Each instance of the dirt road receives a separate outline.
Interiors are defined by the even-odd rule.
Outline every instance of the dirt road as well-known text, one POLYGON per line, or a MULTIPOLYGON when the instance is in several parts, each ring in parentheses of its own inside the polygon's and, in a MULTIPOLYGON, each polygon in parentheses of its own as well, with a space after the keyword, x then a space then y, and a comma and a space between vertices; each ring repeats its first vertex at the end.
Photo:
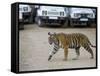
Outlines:
MULTIPOLYGON (((20 39, 19 37, 20 42, 19 47, 19 58, 20 62, 19 67, 20 65, 20 71, 29 71, 40 70, 57 69, 61 69, 76 68, 93 67, 97 66, 96 65, 96 59, 94 58, 95 59, 90 59, 90 54, 83 48, 80 49, 80 53, 81 53, 79 60, 72 60, 76 55, 75 50, 73 49, 69 49, 68 59, 67 61, 63 61, 64 56, 63 51, 63 49, 60 49, 56 55, 55 53, 55 56, 50 60, 52 61, 48 61, 49 52, 53 49, 52 48, 49 44, 48 41, 48 32, 55 32, 59 33, 60 32, 69 33, 73 33, 77 32, 77 33, 79 32, 84 34, 88 36, 90 40, 93 45, 96 45, 96 29, 94 28, 65 28, 67 29, 63 28, 53 28, 49 27, 51 28, 45 27, 41 28, 39 27, 35 24, 31 24, 29 25, 25 25, 25 29, 20 31, 19 35, 20 39)), ((94 57, 96 53, 96 49, 94 48, 93 48, 92 49, 94 53, 94 57)))

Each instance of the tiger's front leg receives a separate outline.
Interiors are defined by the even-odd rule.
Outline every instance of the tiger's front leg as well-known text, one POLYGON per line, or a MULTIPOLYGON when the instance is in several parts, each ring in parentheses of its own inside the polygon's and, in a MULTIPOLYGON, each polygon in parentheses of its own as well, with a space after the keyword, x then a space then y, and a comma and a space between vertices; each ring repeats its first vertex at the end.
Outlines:
POLYGON ((68 57, 68 48, 66 48, 68 47, 64 48, 64 59, 62 60, 66 61, 68 57))

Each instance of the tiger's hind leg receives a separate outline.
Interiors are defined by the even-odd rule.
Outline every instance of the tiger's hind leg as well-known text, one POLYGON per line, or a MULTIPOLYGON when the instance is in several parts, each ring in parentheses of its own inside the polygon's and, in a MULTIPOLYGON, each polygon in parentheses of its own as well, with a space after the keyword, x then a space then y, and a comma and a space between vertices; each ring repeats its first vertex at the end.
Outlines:
POLYGON ((89 58, 93 59, 94 57, 93 52, 89 45, 83 47, 91 54, 91 57, 89 58))
POLYGON ((75 51, 77 56, 74 58, 72 59, 74 60, 78 60, 80 55, 80 50, 79 52, 80 47, 76 47, 78 48, 75 48, 75 51))

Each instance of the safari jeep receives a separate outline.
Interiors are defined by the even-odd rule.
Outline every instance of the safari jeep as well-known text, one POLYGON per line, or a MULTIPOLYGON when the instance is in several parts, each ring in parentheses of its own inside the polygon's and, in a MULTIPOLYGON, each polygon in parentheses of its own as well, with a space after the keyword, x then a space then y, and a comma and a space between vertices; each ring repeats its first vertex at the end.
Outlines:
POLYGON ((31 11, 31 7, 29 5, 25 5, 24 3, 24 5, 20 4, 19 7, 19 22, 30 22, 31 11))
POLYGON ((31 13, 31 9, 29 5, 21 4, 19 6, 19 29, 24 29, 24 23, 30 23, 31 13))
POLYGON ((66 25, 68 24, 64 25, 66 21, 67 23, 67 18, 66 20, 67 17, 64 7, 50 6, 40 6, 37 11, 36 20, 36 24, 37 22, 38 26, 50 25, 63 26, 68 26, 66 25))
POLYGON ((84 25, 87 26, 91 26, 95 21, 95 15, 92 9, 86 8, 71 8, 69 9, 70 19, 69 17, 70 22, 70 26, 75 26, 79 25, 80 26, 84 25))

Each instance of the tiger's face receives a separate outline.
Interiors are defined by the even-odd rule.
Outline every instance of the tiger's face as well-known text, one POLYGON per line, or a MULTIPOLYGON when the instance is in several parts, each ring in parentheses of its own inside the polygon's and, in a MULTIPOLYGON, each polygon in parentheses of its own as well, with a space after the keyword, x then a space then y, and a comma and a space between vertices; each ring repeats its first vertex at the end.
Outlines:
POLYGON ((52 45, 53 43, 56 44, 58 43, 56 36, 56 34, 52 34, 48 33, 49 36, 48 39, 49 44, 52 45))
POLYGON ((48 41, 51 46, 53 42, 52 39, 54 39, 50 36, 49 38, 48 36, 48 41))

